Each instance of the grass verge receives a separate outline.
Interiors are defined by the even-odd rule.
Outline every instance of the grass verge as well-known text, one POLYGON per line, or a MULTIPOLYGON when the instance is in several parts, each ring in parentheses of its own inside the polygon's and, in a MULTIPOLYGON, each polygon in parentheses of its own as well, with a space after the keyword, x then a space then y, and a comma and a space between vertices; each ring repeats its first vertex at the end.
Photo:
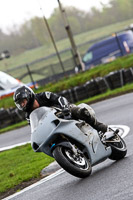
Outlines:
POLYGON ((9 190, 14 187, 14 190, 12 190, 12 193, 16 192, 17 190, 21 188, 22 182, 24 187, 25 184, 23 183, 25 183, 32 180, 36 180, 41 178, 40 173, 41 170, 55 160, 52 158, 48 156, 43 153, 34 153, 30 145, 31 144, 28 144, 23 146, 14 148, 10 150, 2 152, 0 152, 0 160, 3 162, 0 162, 0 200, 2 196, 6 196, 5 193, 11 194, 9 190), (16 186, 20 185, 19 186, 19 187, 16 186))

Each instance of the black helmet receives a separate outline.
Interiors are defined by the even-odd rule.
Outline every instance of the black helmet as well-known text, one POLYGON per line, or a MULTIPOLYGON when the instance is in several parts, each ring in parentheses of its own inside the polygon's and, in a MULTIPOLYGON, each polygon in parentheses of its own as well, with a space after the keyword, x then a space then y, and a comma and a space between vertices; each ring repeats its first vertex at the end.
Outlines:
POLYGON ((19 110, 25 111, 26 112, 30 112, 32 110, 34 101, 35 99, 35 95, 32 89, 26 86, 22 86, 18 88, 15 92, 13 98, 15 103, 19 110), (27 101, 26 105, 24 106, 22 106, 22 103, 25 98, 27 101))

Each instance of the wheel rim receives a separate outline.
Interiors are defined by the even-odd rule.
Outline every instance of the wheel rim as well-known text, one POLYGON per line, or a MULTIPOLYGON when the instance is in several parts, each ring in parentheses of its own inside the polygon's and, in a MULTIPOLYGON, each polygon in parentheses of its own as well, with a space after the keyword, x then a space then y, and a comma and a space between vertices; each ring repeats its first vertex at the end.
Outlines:
POLYGON ((78 155, 76 155, 69 149, 64 149, 63 152, 64 156, 68 159, 66 160, 70 160, 68 161, 70 162, 79 168, 85 170, 89 168, 89 163, 86 157, 82 154, 78 153, 78 155))

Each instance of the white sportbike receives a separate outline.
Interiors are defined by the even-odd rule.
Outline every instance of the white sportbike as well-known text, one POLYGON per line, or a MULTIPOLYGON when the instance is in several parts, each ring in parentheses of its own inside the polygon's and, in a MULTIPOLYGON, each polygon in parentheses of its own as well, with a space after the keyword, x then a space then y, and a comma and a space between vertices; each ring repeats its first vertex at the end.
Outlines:
MULTIPOLYGON (((108 158, 114 160, 118 160, 124 158, 127 152, 126 145, 122 137, 129 133, 129 127, 122 125, 110 125, 110 128, 114 130, 107 134, 99 133, 88 124, 83 121, 79 120, 75 120, 71 118, 71 115, 64 116, 63 112, 59 108, 40 107, 35 110, 30 114, 31 130, 31 143, 32 147, 35 152, 42 152, 52 157, 54 157, 58 164, 64 169, 71 174, 77 177, 84 178, 90 175, 92 170, 92 167, 97 164, 104 161, 108 158)), ((82 103, 81 107, 85 107, 89 109, 91 108, 87 105, 82 103)))

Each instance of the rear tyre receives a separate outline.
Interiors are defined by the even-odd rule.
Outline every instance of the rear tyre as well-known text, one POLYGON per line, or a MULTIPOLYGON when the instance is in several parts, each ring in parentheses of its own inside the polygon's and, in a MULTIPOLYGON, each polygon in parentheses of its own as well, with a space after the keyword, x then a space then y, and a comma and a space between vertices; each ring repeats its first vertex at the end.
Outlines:
POLYGON ((115 138, 114 137, 114 142, 112 142, 108 144, 111 148, 112 149, 112 153, 109 158, 113 160, 119 160, 125 157, 127 153, 127 148, 125 143, 123 139, 118 135, 117 134, 117 139, 115 138), (118 140, 118 143, 117 141, 118 140))
POLYGON ((67 148, 63 146, 58 146, 54 149, 53 154, 54 158, 55 158, 59 165, 69 173, 75 176, 80 178, 84 178, 90 175, 92 170, 92 168, 89 159, 87 159, 85 155, 81 152, 82 153, 78 153, 78 155, 74 154, 72 150, 67 148))

